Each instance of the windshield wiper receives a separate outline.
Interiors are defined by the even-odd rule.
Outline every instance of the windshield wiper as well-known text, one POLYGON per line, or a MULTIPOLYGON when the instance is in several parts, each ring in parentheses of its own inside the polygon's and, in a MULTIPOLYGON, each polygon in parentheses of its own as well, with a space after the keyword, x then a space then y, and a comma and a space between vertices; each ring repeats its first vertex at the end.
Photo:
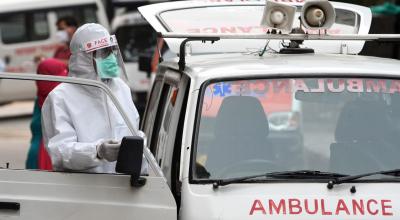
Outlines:
POLYGON ((300 170, 298 171, 291 171, 275 172, 249 176, 226 179, 224 179, 216 180, 213 184, 213 188, 217 188, 220 186, 225 186, 234 183, 242 183, 252 179, 254 179, 262 177, 276 178, 295 179, 318 179, 322 178, 327 179, 343 177, 348 176, 344 174, 343 174, 327 172, 311 170, 300 170))
POLYGON ((394 169, 396 170, 392 170, 375 172, 368 173, 356 175, 347 176, 336 178, 330 181, 329 182, 327 186, 328 189, 333 189, 334 185, 338 185, 346 182, 350 182, 361 178, 380 174, 385 175, 400 176, 400 169, 394 169))

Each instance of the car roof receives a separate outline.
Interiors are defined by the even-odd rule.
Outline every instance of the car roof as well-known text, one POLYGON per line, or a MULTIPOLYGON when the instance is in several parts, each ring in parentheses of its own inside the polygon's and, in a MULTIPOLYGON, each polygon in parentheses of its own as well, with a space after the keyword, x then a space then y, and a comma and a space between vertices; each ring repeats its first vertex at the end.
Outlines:
MULTIPOLYGON (((200 83, 207 80, 222 78, 231 78, 256 77, 293 75, 298 76, 328 75, 335 76, 362 76, 395 77, 400 76, 399 70, 400 68, 400 61, 392 59, 355 55, 321 54, 265 54, 262 58, 256 53, 241 54, 243 53, 236 53, 234 54, 222 54, 206 55, 186 56, 186 64, 185 73, 200 83)), ((177 58, 172 61, 166 61, 163 65, 171 68, 178 69, 177 58)))
POLYGON ((44 9, 61 7, 86 4, 98 2, 98 0, 70 0, 66 1, 46 0, 1 0, 0 3, 0 13, 6 13, 16 11, 37 10, 44 9))

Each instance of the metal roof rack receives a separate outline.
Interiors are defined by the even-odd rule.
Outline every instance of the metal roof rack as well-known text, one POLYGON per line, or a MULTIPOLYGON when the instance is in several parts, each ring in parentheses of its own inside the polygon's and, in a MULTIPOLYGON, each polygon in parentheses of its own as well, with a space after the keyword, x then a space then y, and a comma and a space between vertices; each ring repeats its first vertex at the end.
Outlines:
POLYGON ((203 34, 193 33, 189 34, 185 33, 158 33, 159 37, 166 38, 188 38, 186 39, 195 38, 207 38, 232 39, 254 39, 263 40, 261 39, 270 40, 335 40, 358 41, 368 41, 391 42, 400 42, 400 34, 369 34, 365 35, 349 34, 327 35, 321 34, 322 35, 316 34, 203 34))
POLYGON ((185 48, 186 43, 192 41, 200 41, 204 42, 208 41, 212 42, 218 41, 222 39, 232 39, 275 40, 288 40, 295 41, 318 40, 324 40, 351 41, 373 41, 385 43, 400 43, 400 34, 369 34, 365 35, 349 34, 327 35, 329 34, 220 34, 184 33, 158 33, 158 36, 162 38, 169 38, 184 39, 180 45, 179 60, 178 64, 179 66, 179 70, 183 71, 185 67, 185 57, 186 53, 185 48))

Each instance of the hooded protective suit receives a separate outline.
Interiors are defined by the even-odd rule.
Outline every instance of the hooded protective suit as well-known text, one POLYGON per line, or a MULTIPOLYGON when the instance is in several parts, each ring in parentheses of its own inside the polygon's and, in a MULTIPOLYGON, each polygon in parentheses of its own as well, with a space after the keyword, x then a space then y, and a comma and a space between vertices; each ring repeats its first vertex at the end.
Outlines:
MULTIPOLYGON (((54 170, 70 170, 87 172, 108 173, 115 173, 115 162, 109 162, 103 159, 97 158, 97 146, 105 140, 116 140, 120 141, 124 136, 139 135, 131 133, 120 114, 107 95, 98 88, 91 87, 72 84, 62 83, 49 94, 42 108, 42 120, 44 141, 51 158, 54 170)), ((82 50, 82 45, 87 44, 95 40, 105 38, 110 38, 108 31, 99 24, 85 24, 76 31, 71 41, 70 47, 72 54, 69 63, 69 76, 89 79, 100 80, 94 65, 92 52, 87 52, 82 50)), ((113 78, 102 81, 107 84, 122 105, 132 124, 138 129, 139 121, 139 115, 136 108, 133 103, 129 87, 119 78, 113 78)))

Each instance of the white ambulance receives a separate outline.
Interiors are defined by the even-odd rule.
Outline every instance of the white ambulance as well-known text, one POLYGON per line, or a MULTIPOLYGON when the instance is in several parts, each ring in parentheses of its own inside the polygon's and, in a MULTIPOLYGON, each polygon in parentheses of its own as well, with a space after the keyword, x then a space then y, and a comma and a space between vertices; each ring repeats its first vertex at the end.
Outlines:
MULTIPOLYGON (((123 141, 117 163, 117 174, 99 174, 0 169, 0 218, 21 219, 227 219, 350 220, 360 219, 377 220, 397 220, 400 215, 399 167, 400 103, 400 61, 358 55, 366 40, 383 41, 400 39, 400 35, 367 35, 371 21, 371 13, 368 8, 340 3, 332 3, 336 12, 331 12, 325 1, 282 1, 268 3, 253 1, 208 1, 172 2, 142 7, 140 11, 151 25, 165 38, 171 50, 180 54, 179 58, 160 62, 141 128, 147 134, 147 147, 137 138, 127 138, 123 141), (311 20, 317 20, 318 28, 325 27, 327 21, 335 18, 327 33, 323 30, 306 31, 310 34, 279 34, 291 25, 274 28, 278 34, 271 34, 271 27, 260 26, 262 18, 277 21, 287 21, 308 14, 309 10, 314 13, 301 22, 303 27, 311 20), (292 139, 292 130, 302 135, 302 143, 292 143, 302 149, 300 155, 281 140, 292 139), (142 149, 150 168, 149 176, 139 176, 142 149), (301 120, 295 119, 294 115, 300 115, 301 120), (299 103, 290 106, 287 102, 299 103)), ((105 85, 90 80, 17 74, 1 74, 0 78, 40 80, 54 80, 97 87, 116 101, 105 85)), ((133 126, 126 121, 127 126, 134 132, 133 126)), ((114 102, 118 110, 122 109, 118 102, 114 102)), ((124 112, 120 111, 122 118, 127 118, 124 112)))
MULTIPOLYGON (((359 56, 365 40, 383 40, 377 36, 368 35, 372 15, 368 8, 340 3, 332 3, 334 10, 327 1, 269 1, 266 6, 264 1, 217 1, 179 2, 145 6, 139 9, 150 24, 163 36, 171 50, 179 54, 181 58, 161 63, 149 101, 142 127, 150 141, 149 146, 166 177, 177 202, 180 219, 387 219, 397 219, 400 209, 398 185, 400 172, 400 162, 397 156, 400 152, 397 138, 400 133, 397 114, 400 98, 399 61, 359 56), (278 34, 300 27, 306 35, 297 29, 295 34, 278 34), (300 134, 302 138, 294 139, 292 132, 300 134), (301 120, 292 120, 293 115, 299 115, 301 120), (275 26, 261 25, 276 22, 275 26)), ((386 38, 399 36, 380 36, 386 38)))

